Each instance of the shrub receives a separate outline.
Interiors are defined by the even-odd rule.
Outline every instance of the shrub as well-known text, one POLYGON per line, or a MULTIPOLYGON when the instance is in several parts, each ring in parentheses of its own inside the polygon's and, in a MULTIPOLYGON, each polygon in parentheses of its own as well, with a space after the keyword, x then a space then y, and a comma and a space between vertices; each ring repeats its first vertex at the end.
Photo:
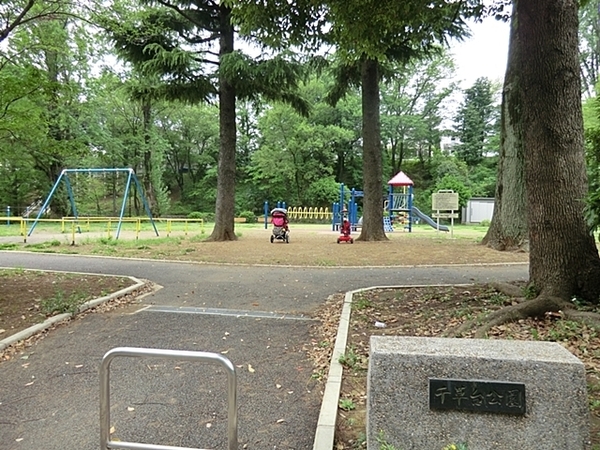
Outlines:
POLYGON ((246 223, 253 223, 257 222, 257 219, 255 215, 252 211, 242 211, 238 216, 246 219, 246 223))
POLYGON ((187 215, 187 218, 192 219, 201 219, 205 221, 206 222, 214 222, 214 217, 215 217, 214 213, 210 213, 194 211, 187 215))

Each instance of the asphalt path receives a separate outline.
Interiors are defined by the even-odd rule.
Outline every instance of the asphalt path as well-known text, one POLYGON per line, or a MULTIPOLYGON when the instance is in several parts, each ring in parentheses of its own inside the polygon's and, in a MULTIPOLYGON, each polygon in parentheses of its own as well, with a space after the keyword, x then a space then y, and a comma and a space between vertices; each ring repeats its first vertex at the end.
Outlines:
MULTIPOLYGON (((21 357, 0 363, 0 450, 99 449, 99 427, 98 370, 103 355, 112 348, 122 346, 217 352, 227 356, 237 367, 239 412, 239 448, 258 449, 310 449, 314 438, 322 386, 313 379, 311 365, 302 349, 310 341, 311 315, 331 294, 375 286, 474 283, 497 281, 527 280, 528 265, 358 268, 315 268, 236 266, 15 252, 0 252, 0 267, 10 267, 132 276, 153 281, 163 287, 133 307, 119 309, 103 314, 90 314, 51 331, 21 357), (280 313, 286 318, 273 318, 267 313, 280 313), (230 317, 221 313, 232 310, 238 312, 230 317)), ((114 428, 113 438, 133 442, 202 448, 226 448, 226 414, 225 373, 215 367, 190 362, 123 358, 115 360, 111 367, 111 424, 114 428)))

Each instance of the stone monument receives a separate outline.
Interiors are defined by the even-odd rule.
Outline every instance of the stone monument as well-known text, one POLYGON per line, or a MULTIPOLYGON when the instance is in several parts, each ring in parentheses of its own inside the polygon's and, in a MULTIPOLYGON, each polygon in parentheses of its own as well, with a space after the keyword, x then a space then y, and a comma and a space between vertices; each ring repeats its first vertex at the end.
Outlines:
POLYGON ((580 450, 589 448, 589 415, 584 364, 562 346, 552 342, 495 340, 372 336, 367 395, 367 443, 370 450, 379 449, 384 442, 400 450, 440 450, 451 444, 463 444, 470 450, 580 450))

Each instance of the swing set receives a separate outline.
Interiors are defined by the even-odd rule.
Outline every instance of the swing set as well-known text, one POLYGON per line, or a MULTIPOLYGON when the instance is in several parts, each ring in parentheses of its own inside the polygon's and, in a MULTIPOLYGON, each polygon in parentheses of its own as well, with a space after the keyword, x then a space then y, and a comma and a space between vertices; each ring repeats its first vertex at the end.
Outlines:
POLYGON ((127 179, 119 216, 119 220, 115 237, 115 240, 119 238, 121 228, 128 196, 132 181, 135 185, 136 189, 139 194, 146 212, 157 236, 159 235, 147 201, 145 197, 140 183, 132 168, 88 168, 86 169, 63 169, 40 210, 27 235, 31 236, 44 211, 46 211, 54 194, 62 181, 64 180, 74 218, 76 222, 79 220, 78 212, 75 202, 72 185, 68 175, 73 173, 77 176, 80 173, 90 174, 100 173, 105 175, 107 173, 113 173, 117 175, 120 173, 127 173, 127 179))

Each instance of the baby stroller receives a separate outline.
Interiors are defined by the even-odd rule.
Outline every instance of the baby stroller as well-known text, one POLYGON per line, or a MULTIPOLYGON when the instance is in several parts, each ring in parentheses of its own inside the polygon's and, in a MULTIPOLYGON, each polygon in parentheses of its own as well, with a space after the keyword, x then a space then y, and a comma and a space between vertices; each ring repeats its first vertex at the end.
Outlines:
POLYGON ((272 234, 270 238, 270 242, 272 243, 276 240, 281 240, 289 244, 289 230, 288 223, 287 210, 283 208, 276 208, 271 211, 272 218, 271 222, 273 226, 272 234))

